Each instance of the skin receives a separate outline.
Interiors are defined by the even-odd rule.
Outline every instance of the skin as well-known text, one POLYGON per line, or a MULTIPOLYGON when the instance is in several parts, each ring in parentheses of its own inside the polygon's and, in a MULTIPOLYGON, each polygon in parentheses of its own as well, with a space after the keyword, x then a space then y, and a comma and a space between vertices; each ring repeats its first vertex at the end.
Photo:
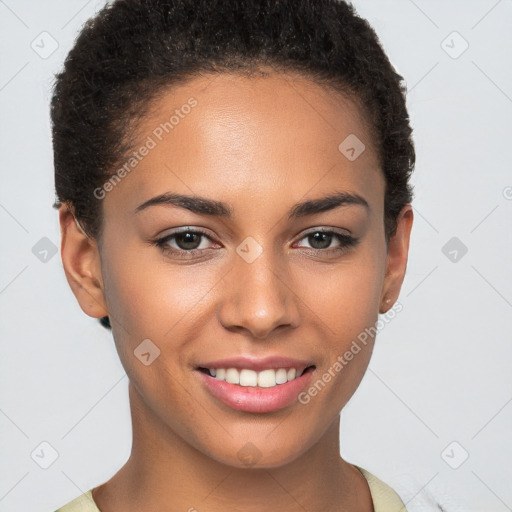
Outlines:
POLYGON ((360 108, 349 99, 291 73, 274 73, 266 77, 245 77, 225 74, 201 77, 167 91, 139 127, 140 143, 192 96, 199 102, 103 200, 105 230, 100 244, 84 235, 66 205, 59 212, 62 238, 61 253, 66 276, 83 312, 92 317, 110 316, 117 351, 130 380, 129 395, 133 425, 133 444, 130 458, 117 474, 94 490, 93 497, 101 511, 257 511, 275 509, 285 511, 373 511, 367 480, 339 455, 340 412, 356 390, 368 366, 374 343, 372 337, 343 369, 306 406, 296 401, 275 412, 262 414, 234 411, 208 393, 194 368, 201 361, 248 354, 256 356, 281 355, 313 361, 319 379, 365 328, 374 326, 379 314, 391 308, 400 292, 406 268, 413 214, 410 204, 401 211, 396 232, 386 248, 383 217, 385 181, 360 108), (158 205, 133 213, 142 202, 165 192, 196 194, 227 203, 234 211, 231 219, 196 214, 176 206, 158 205), (307 217, 288 221, 287 212, 296 203, 344 190, 364 196, 370 208, 349 204, 307 217), (151 241, 184 227, 204 229, 211 238, 173 239, 167 243, 176 250, 197 247, 202 252, 188 259, 165 253, 151 241), (323 227, 354 235, 360 242, 337 254, 327 252, 343 244, 334 236, 323 244, 305 235, 323 227), (349 161, 337 148, 353 132, 367 147, 355 161, 349 161), (161 353, 148 367, 133 355, 137 345, 149 337, 161 353), (262 255, 249 264, 235 250, 250 235, 263 249, 262 255), (250 440, 258 451, 258 461, 249 467, 236 455, 250 440))

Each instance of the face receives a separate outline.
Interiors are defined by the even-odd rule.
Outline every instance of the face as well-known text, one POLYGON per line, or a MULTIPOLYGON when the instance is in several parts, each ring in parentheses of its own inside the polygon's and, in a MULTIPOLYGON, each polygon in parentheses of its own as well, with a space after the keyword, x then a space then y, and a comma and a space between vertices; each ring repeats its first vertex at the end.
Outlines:
POLYGON ((411 214, 404 215, 388 250, 384 233, 384 178, 360 109, 347 98, 291 74, 253 78, 225 75, 201 77, 166 92, 139 126, 135 160, 129 162, 115 184, 103 186, 104 230, 100 247, 93 247, 80 270, 72 270, 72 258, 62 254, 68 277, 84 311, 93 316, 109 315, 119 357, 130 379, 132 399, 139 404, 140 421, 165 427, 164 431, 214 459, 232 466, 244 466, 249 459, 259 467, 278 466, 297 459, 322 438, 360 383, 369 362, 374 340, 369 336, 363 344, 357 336, 374 325, 386 298, 396 300, 405 270, 411 214), (246 370, 225 372, 228 382, 217 379, 230 367, 246 370), (211 376, 204 367, 216 368, 217 377, 211 376), (274 378, 292 380, 272 386, 274 378))

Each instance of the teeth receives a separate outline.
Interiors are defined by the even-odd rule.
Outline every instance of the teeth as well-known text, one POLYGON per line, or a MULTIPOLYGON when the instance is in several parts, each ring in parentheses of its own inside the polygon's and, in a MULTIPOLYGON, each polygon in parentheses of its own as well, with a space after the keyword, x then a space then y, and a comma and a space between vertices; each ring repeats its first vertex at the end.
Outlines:
POLYGON ((301 376, 304 370, 299 374, 295 368, 286 369, 282 368, 276 370, 272 369, 268 369, 258 372, 248 369, 239 370, 235 368, 221 369, 210 368, 209 371, 211 376, 219 380, 223 380, 229 383, 236 384, 243 386, 251 386, 267 388, 285 383, 301 376))

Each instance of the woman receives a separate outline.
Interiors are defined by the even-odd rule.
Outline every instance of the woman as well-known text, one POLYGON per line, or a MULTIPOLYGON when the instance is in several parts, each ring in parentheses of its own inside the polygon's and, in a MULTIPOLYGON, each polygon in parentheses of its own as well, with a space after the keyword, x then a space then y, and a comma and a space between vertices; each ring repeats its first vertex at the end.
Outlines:
POLYGON ((411 177, 415 156, 401 79, 386 57, 372 28, 347 4, 337 0, 267 1, 118 0, 107 6, 85 25, 56 80, 52 105, 56 190, 62 239, 61 253, 67 280, 83 311, 111 329, 119 356, 128 376, 133 435, 132 455, 116 475, 66 505, 58 511, 262 511, 397 511, 406 509, 397 493, 374 475, 340 457, 340 412, 357 388, 369 364, 375 340, 375 322, 396 303, 405 274, 413 215, 411 177))

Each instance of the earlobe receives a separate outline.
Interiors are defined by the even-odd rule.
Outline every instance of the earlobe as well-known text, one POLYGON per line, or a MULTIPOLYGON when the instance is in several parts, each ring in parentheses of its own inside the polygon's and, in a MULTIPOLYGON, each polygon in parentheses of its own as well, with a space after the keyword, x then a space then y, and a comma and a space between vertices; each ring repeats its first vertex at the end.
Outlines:
POLYGON ((389 242, 385 277, 379 313, 386 313, 398 298, 405 275, 407 265, 410 237, 413 221, 413 211, 411 205, 407 204, 402 209, 397 219, 397 226, 395 234, 391 237, 389 242))
POLYGON ((104 294, 103 280, 101 273, 101 264, 99 252, 96 242, 86 234, 79 224, 75 217, 71 206, 65 203, 59 207, 59 218, 61 233, 61 257, 67 280, 82 310, 88 315, 94 318, 100 318, 108 315, 104 294))

